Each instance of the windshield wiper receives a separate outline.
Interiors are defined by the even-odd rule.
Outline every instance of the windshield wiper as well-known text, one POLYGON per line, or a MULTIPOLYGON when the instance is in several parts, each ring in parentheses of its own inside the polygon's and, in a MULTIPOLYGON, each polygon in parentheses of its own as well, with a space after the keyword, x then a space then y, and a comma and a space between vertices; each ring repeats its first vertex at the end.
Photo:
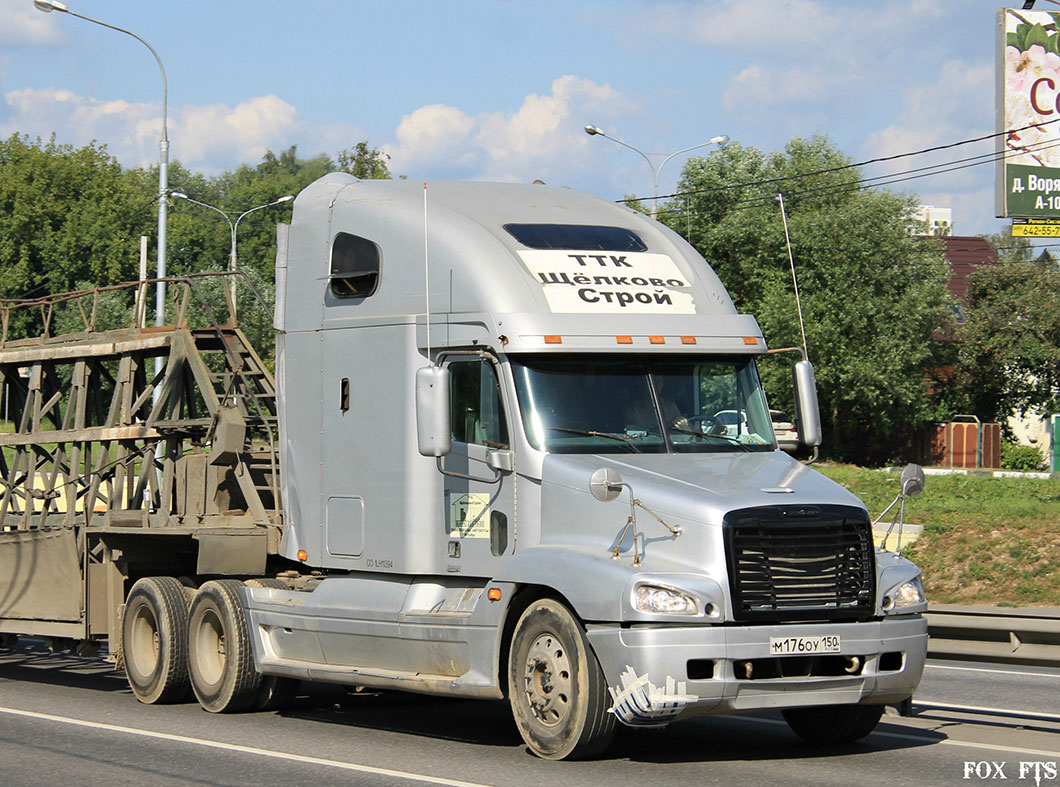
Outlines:
POLYGON ((634 452, 639 452, 639 450, 631 441, 639 436, 635 436, 591 430, 574 429, 561 427, 549 427, 550 430, 579 435, 595 437, 600 437, 621 442, 628 446, 634 452))
POLYGON ((751 451, 751 447, 747 444, 742 442, 736 437, 724 434, 708 433, 687 429, 675 426, 670 426, 670 431, 702 438, 718 438, 729 442, 745 451, 751 451))

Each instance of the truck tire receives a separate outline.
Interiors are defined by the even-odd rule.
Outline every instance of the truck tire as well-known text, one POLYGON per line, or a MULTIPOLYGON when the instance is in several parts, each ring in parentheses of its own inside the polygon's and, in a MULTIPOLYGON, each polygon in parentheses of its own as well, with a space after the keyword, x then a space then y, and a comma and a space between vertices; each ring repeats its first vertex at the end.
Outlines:
POLYGON ((789 727, 798 735, 811 743, 828 744, 841 744, 854 742, 867 736, 875 729, 884 711, 884 705, 834 705, 827 706, 785 709, 782 713, 789 727))
POLYGON ((523 612, 516 625, 509 654, 509 696, 515 721, 524 740, 534 753, 545 759, 587 759, 601 754, 609 745, 615 731, 615 716, 610 713, 607 686, 602 670, 586 639, 581 625, 564 605, 552 599, 543 599, 532 604, 523 612))
POLYGON ((188 610, 182 586, 174 577, 144 577, 134 584, 127 597, 123 614, 121 650, 127 679, 134 694, 139 701, 148 704, 177 702, 187 698, 189 685, 187 647, 188 610))
POLYGON ((205 583, 196 594, 189 613, 188 636, 188 661, 192 688, 200 704, 205 710, 216 713, 237 712, 250 709, 258 695, 262 677, 254 667, 247 620, 238 592, 239 582, 235 580, 216 580, 205 583))

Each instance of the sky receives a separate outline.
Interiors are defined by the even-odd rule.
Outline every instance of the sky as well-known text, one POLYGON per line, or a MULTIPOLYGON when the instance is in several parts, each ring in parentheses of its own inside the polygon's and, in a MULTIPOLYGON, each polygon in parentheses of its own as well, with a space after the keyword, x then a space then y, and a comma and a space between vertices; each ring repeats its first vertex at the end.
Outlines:
MULTIPOLYGON (((645 158, 605 137, 585 134, 588 123, 644 152, 657 166, 668 155, 721 135, 767 152, 782 149, 791 139, 823 134, 856 163, 981 137, 995 132, 995 11, 1024 3, 977 0, 472 0, 65 0, 69 10, 133 31, 157 50, 167 73, 170 158, 208 176, 260 161, 263 153, 296 146, 301 158, 351 148, 361 139, 389 154, 391 173, 415 179, 541 180, 615 199, 653 193, 653 172, 645 158)), ((129 36, 62 13, 41 13, 30 0, 0 0, 0 138, 19 133, 81 147, 95 139, 127 167, 158 163, 163 91, 160 72, 148 48, 129 36)), ((929 205, 952 208, 954 235, 998 233, 1005 222, 994 217, 994 166, 984 163, 890 185, 929 205)), ((930 164, 989 155, 994 149, 990 140, 866 166, 867 174, 900 176, 930 164)), ((710 146, 671 158, 659 172, 659 193, 672 193, 688 156, 710 151, 710 146)), ((1035 10, 1055 10, 1050 0, 1039 0, 1035 10)))

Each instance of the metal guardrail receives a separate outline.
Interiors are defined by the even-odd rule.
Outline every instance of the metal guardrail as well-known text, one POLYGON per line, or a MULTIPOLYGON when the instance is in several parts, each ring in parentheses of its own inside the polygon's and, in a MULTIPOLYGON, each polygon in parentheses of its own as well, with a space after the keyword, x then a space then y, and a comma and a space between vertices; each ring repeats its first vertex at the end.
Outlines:
POLYGON ((934 604, 929 606, 927 617, 929 634, 928 655, 933 658, 978 661, 1031 666, 1060 667, 1060 608, 1007 608, 934 604))

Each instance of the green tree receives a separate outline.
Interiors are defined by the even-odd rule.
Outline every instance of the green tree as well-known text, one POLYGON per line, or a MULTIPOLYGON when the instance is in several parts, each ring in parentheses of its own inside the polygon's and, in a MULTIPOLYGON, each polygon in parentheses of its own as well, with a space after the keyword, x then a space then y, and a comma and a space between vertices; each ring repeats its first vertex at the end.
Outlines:
MULTIPOLYGON (((124 171, 104 147, 92 143, 82 148, 56 144, 54 137, 46 143, 16 134, 0 142, 0 298, 29 298, 71 290, 84 280, 106 285, 134 278, 138 272, 139 236, 156 232, 154 187, 144 170, 124 171)), ((11 330, 30 333, 40 329, 39 319, 22 310, 11 330)))
MULTIPOLYGON (((865 463, 884 462, 899 455, 912 430, 933 416, 926 372, 941 363, 943 347, 937 337, 952 321, 946 285, 949 270, 936 243, 913 235, 915 198, 886 191, 861 189, 858 170, 824 137, 792 140, 783 152, 766 153, 735 143, 687 162, 679 187, 680 195, 667 204, 663 220, 693 243, 715 269, 741 312, 755 314, 771 348, 802 345, 778 192, 783 193, 803 309, 809 355, 817 374, 827 453, 835 457, 865 463)), ((774 407, 791 407, 790 355, 763 359, 761 374, 774 407)))
POLYGON ((1008 262, 981 267, 969 277, 968 305, 965 322, 957 334, 959 360, 954 384, 959 404, 987 420, 1004 420, 1010 413, 1031 411, 1060 412, 1060 269, 1052 260, 1041 259, 1030 262, 1008 262))
POLYGON ((1011 226, 1005 226, 1001 232, 984 236, 996 253, 1000 262, 1032 262, 1035 258, 1035 250, 1029 238, 1023 237, 1014 237, 1011 232, 1011 226))
POLYGON ((338 169, 348 173, 359 179, 390 179, 391 175, 387 163, 391 156, 377 149, 370 149, 366 140, 357 143, 352 150, 348 149, 339 152, 337 159, 338 163, 338 169))

